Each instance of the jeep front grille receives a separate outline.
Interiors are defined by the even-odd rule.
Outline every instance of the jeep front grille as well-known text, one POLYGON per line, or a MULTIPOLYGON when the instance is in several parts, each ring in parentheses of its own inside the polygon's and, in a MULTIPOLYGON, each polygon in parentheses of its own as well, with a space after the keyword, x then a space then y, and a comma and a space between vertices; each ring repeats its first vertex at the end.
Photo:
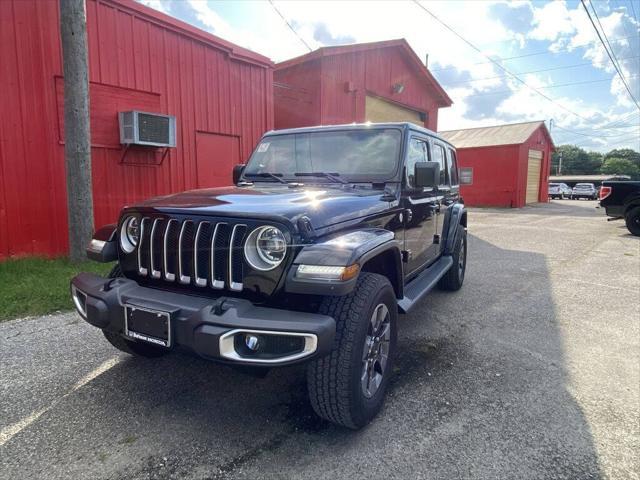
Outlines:
POLYGON ((227 222, 201 221, 188 219, 184 220, 143 217, 140 223, 140 244, 137 250, 137 273, 141 276, 205 288, 223 289, 228 288, 235 291, 241 291, 243 287, 244 271, 243 248, 247 230, 247 224, 231 224, 227 222))

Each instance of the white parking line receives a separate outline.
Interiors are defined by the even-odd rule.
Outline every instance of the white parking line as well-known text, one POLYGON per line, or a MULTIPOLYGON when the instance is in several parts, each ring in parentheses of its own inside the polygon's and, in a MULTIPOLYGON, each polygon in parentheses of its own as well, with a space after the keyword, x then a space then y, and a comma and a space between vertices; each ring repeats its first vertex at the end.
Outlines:
POLYGON ((120 357, 114 357, 104 362, 81 379, 66 393, 47 407, 43 408, 32 413, 19 421, 0 430, 0 447, 21 431, 33 423, 41 416, 62 400, 74 392, 90 382, 120 362, 120 357))

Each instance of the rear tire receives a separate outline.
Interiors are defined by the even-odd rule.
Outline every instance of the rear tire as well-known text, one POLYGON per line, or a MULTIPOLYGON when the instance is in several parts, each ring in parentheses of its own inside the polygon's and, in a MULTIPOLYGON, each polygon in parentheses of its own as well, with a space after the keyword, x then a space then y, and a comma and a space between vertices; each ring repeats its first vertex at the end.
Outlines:
MULTIPOLYGON (((103 335, 110 344, 119 350, 131 355, 149 358, 156 358, 165 355, 168 351, 156 346, 149 344, 127 340, 119 334, 104 330, 102 330, 103 335)), ((119 264, 116 264, 108 275, 109 278, 114 278, 123 277, 123 275, 119 264)))
POLYGON ((625 220, 626 226, 630 233, 635 236, 640 236, 640 206, 638 206, 630 209, 625 215, 625 220))
POLYGON ((310 363, 307 372, 307 383, 310 400, 316 414, 333 423, 352 429, 359 429, 373 419, 382 407, 393 365, 396 343, 397 304, 394 291, 387 278, 378 274, 363 272, 358 279, 356 286, 350 294, 338 297, 324 297, 318 312, 334 317, 336 321, 336 335, 331 353, 310 363))
POLYGON ((466 228, 463 228, 462 233, 456 241, 452 257, 453 259, 453 264, 447 273, 439 281, 438 286, 440 289, 450 291, 458 291, 462 286, 466 271, 467 247, 467 235, 466 228))

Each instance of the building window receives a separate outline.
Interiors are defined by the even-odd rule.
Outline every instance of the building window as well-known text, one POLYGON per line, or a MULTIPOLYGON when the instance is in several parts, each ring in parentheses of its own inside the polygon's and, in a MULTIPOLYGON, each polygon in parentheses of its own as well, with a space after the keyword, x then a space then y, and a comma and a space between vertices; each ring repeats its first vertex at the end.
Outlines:
POLYGON ((473 182, 473 168, 469 167, 461 167, 459 170, 459 176, 460 184, 463 185, 471 185, 473 182))

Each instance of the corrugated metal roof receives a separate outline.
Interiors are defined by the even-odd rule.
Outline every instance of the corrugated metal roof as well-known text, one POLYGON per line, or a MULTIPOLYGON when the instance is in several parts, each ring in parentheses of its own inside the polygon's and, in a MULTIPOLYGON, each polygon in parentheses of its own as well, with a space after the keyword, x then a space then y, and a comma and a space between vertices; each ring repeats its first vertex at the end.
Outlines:
POLYGON ((532 122, 501 125, 439 132, 438 134, 458 148, 485 147, 489 146, 521 144, 525 142, 540 126, 544 126, 544 121, 536 121, 532 122))

